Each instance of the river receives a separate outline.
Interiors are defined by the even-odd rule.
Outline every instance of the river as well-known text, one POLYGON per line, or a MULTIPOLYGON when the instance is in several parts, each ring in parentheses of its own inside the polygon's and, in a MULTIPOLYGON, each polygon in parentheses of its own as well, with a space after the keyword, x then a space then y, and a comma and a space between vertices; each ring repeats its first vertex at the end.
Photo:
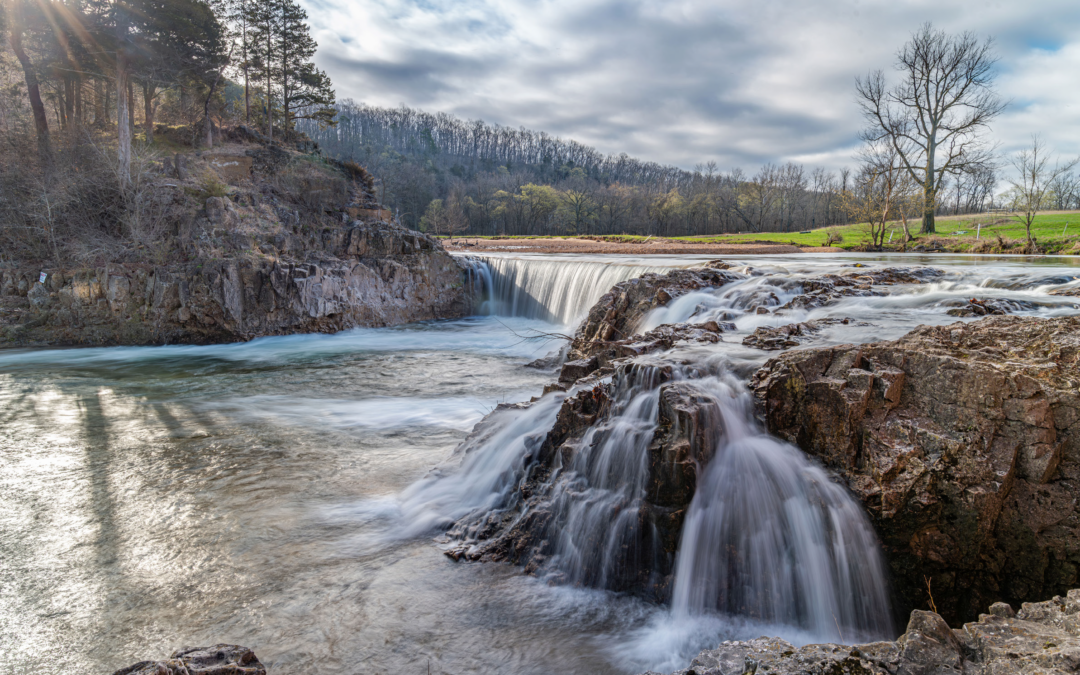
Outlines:
MULTIPOLYGON (((691 258, 520 255, 495 257, 480 265, 492 295, 473 318, 325 335, 280 336, 231 345, 0 351, 0 673, 109 672, 139 660, 163 657, 175 649, 224 641, 252 647, 272 673, 628 673, 685 666, 696 651, 724 639, 779 634, 798 643, 835 638, 819 625, 785 617, 766 625, 704 602, 681 612, 602 589, 553 584, 507 565, 453 562, 435 539, 446 518, 485 505, 489 495, 448 457, 479 420, 501 403, 527 401, 554 379, 554 369, 526 366, 560 347, 550 335, 572 333, 576 321, 611 284, 643 273, 701 262, 691 258), (429 499, 432 483, 453 498, 429 499)), ((741 337, 759 327, 827 316, 855 319, 822 332, 815 344, 892 340, 919 324, 952 323, 945 309, 971 297, 1014 301, 1019 313, 1049 316, 1080 313, 1074 298, 1049 295, 1050 290, 1080 286, 1080 260, 1067 257, 811 255, 727 260, 747 276, 741 282, 677 299, 649 324, 722 317, 738 326, 718 344, 685 348, 685 359, 705 363, 737 385, 771 354, 741 346, 741 337), (780 316, 744 312, 747 297, 773 293, 780 304, 796 294, 802 275, 844 271, 854 265, 931 265, 947 272, 930 284, 889 287, 885 296, 844 299, 835 306, 780 316)), ((701 595, 684 580, 682 596, 701 595)))

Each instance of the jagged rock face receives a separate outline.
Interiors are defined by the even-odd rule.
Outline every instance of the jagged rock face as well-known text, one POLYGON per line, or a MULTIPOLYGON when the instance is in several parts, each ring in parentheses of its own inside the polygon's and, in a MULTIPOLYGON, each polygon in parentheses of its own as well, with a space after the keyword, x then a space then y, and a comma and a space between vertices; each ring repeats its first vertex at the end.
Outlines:
POLYGON ((309 332, 332 332, 359 326, 384 326, 423 320, 463 316, 471 309, 463 289, 461 269, 433 238, 392 225, 356 223, 322 232, 322 254, 302 263, 262 257, 202 261, 180 266, 158 267, 111 265, 102 268, 51 272, 43 285, 37 282, 38 269, 0 272, 0 292, 14 309, 2 337, 15 344, 145 344, 236 341, 267 335, 309 332))
MULTIPOLYGON (((457 542, 446 553, 456 559, 511 562, 534 574, 543 570, 561 581, 636 593, 662 602, 670 596, 674 559, 685 513, 695 493, 699 469, 711 459, 723 430, 714 397, 689 381, 672 381, 671 367, 625 363, 618 365, 610 384, 599 383, 564 399, 554 425, 525 468, 525 477, 518 490, 519 498, 505 508, 454 524, 448 536, 457 542), (634 451, 628 462, 640 462, 642 474, 628 481, 623 475, 609 481, 620 486, 606 493, 603 486, 611 476, 594 468, 607 464, 604 443, 635 443, 618 435, 626 430, 612 423, 618 413, 615 392, 638 388, 649 390, 659 386, 655 427, 648 425, 648 436, 635 441, 647 447, 641 462, 634 451), (549 564, 562 553, 558 542, 570 532, 578 532, 575 548, 587 561, 577 570, 549 564), (599 526, 592 533, 577 509, 588 509, 607 501, 613 506, 609 511, 599 510, 599 526), (583 491, 593 494, 589 506, 568 496, 583 491), (613 540, 620 553, 604 559, 602 551, 612 548, 613 540)), ((626 462, 616 462, 610 472, 624 472, 626 462)))
POLYGON ((764 637, 746 641, 728 641, 715 649, 701 652, 688 667, 671 675, 730 675, 734 673, 780 675, 826 674, 893 675, 944 675, 950 673, 964 673, 968 675, 1004 675, 1074 673, 1080 666, 1080 590, 1070 590, 1066 597, 1038 603, 1026 603, 1016 614, 1007 603, 995 603, 988 614, 980 614, 977 621, 965 624, 962 629, 954 630, 935 612, 916 610, 912 612, 905 633, 896 641, 854 645, 814 644, 798 648, 781 639, 764 637))
POLYGON ((251 650, 238 645, 219 644, 204 648, 185 648, 173 653, 169 659, 162 661, 143 661, 117 671, 112 675, 266 675, 266 669, 251 650))
POLYGON ((700 324, 664 324, 648 332, 625 339, 601 343, 595 342, 585 345, 579 342, 573 342, 581 348, 575 354, 589 354, 564 363, 559 376, 559 384, 565 389, 581 379, 599 371, 603 374, 610 374, 617 363, 655 352, 669 349, 681 342, 715 343, 721 341, 720 334, 727 330, 734 330, 734 324, 708 321, 700 324))
POLYGON ((896 587, 907 607, 925 607, 930 590, 943 616, 953 621, 973 618, 978 608, 1000 599, 1017 602, 1063 592, 1080 580, 1080 506, 1076 497, 1080 479, 1080 318, 991 317, 974 323, 919 328, 897 341, 790 351, 766 363, 752 382, 759 412, 770 432, 794 443, 835 471, 869 511, 889 558, 896 587))
POLYGON ((835 325, 869 325, 864 322, 853 321, 847 318, 825 318, 785 325, 777 327, 760 327, 741 341, 743 345, 767 351, 776 351, 799 345, 828 326, 835 325))
POLYGON ((716 261, 703 268, 674 270, 665 274, 648 273, 638 278, 627 280, 616 285, 595 303, 584 322, 576 332, 569 359, 574 360, 590 357, 603 349, 605 342, 625 340, 633 336, 644 317, 652 310, 668 304, 671 300, 688 292, 705 288, 717 287, 745 277, 724 270, 726 264, 716 261))

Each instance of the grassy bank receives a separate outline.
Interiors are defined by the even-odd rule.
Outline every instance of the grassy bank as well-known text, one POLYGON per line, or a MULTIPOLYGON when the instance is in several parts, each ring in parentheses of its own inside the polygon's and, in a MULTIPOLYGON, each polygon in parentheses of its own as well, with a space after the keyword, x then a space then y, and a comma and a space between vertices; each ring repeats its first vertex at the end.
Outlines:
MULTIPOLYGON (((1026 236, 1024 225, 1012 217, 981 214, 938 219, 936 235, 918 235, 919 221, 909 221, 909 228, 915 238, 906 249, 937 250, 952 252, 995 253, 1025 252, 1026 236)), ((857 224, 816 229, 808 232, 750 233, 663 238, 672 241, 724 244, 776 243, 808 247, 834 246, 848 250, 864 250, 871 240, 866 225, 857 224)), ((1042 213, 1037 216, 1031 230, 1037 246, 1044 253, 1080 253, 1080 211, 1042 213)), ((601 240, 622 243, 642 243, 659 238, 635 235, 586 235, 574 237, 507 236, 500 239, 522 239, 573 238, 601 240)), ((905 234, 902 225, 898 222, 890 225, 885 237, 887 250, 901 250, 905 234)), ((467 234, 467 238, 493 239, 489 236, 477 237, 467 234)))

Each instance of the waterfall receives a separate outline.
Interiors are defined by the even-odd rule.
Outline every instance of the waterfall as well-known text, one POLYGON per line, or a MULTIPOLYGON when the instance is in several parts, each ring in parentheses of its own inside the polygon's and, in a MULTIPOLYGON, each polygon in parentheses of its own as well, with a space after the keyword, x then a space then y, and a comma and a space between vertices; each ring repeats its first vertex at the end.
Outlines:
MULTIPOLYGON (((451 535, 478 552, 495 527, 535 527, 529 536, 541 546, 529 566, 562 583, 620 591, 655 587, 670 596, 673 618, 727 615, 796 627, 826 640, 893 637, 886 568, 874 531, 860 504, 798 449, 768 435, 753 418, 751 398, 744 384, 715 362, 692 362, 639 363, 613 377, 609 391, 610 405, 566 452, 542 451, 567 393, 551 393, 532 404, 502 408, 481 423, 455 454, 458 468, 442 467, 404 492, 397 503, 404 521, 398 537, 455 524, 451 535), (700 456, 688 508, 674 516, 649 500, 658 469, 650 454, 662 434, 659 413, 663 385, 683 381, 699 393, 705 450, 700 456), (535 476, 541 476, 544 503, 530 519, 526 495, 536 493, 535 476), (669 535, 658 531, 657 518, 681 517, 681 535, 676 524, 669 535)), ((491 257, 468 259, 469 279, 486 312, 574 324, 616 282, 665 268, 589 261, 491 257)), ((688 294, 647 318, 650 325, 691 317, 746 315, 749 306, 765 299, 775 305, 798 292, 798 283, 782 278, 751 278, 731 289, 688 294)))
POLYGON ((595 302, 615 284, 651 272, 667 272, 673 266, 651 266, 621 262, 610 262, 591 260, 556 260, 520 257, 490 256, 459 256, 458 260, 467 260, 468 278, 480 280, 479 293, 473 296, 479 299, 478 309, 481 314, 523 317, 542 320, 563 325, 574 325, 580 321, 595 302), (486 267, 485 271, 478 270, 480 266, 486 267))
POLYGON ((701 479, 684 523, 676 565, 673 614, 683 617, 712 612, 749 616, 760 621, 801 627, 831 640, 876 639, 893 635, 886 568, 873 528, 859 503, 795 447, 765 434, 751 417, 749 393, 720 382, 713 384, 724 434, 701 479))

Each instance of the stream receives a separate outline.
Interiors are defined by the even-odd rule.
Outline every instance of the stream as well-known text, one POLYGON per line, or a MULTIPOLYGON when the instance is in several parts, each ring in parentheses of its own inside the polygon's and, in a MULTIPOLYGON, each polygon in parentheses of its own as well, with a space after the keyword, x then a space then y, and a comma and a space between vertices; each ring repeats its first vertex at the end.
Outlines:
POLYGON ((740 430, 718 455, 686 521, 670 607, 606 589, 618 546, 592 555, 580 542, 623 526, 602 503, 635 499, 632 465, 655 424, 654 388, 626 390, 618 413, 625 423, 597 433, 594 465, 580 468, 590 500, 567 496, 561 558, 535 577, 509 565, 456 562, 443 554, 439 536, 452 521, 503 506, 512 493, 528 439, 549 429, 564 393, 496 418, 491 435, 454 454, 476 424, 503 403, 526 402, 556 378, 556 367, 526 367, 562 346, 552 335, 570 334, 592 304, 615 283, 648 272, 700 264, 710 257, 497 255, 468 263, 485 295, 472 318, 324 335, 273 337, 229 345, 0 350, 0 674, 110 673, 139 660, 162 658, 180 647, 227 642, 251 647, 272 675, 346 673, 509 673, 622 674, 685 667, 696 652, 724 640, 777 634, 797 644, 836 639, 842 625, 867 638, 895 638, 888 583, 872 531, 850 497, 793 448, 767 436, 751 418, 744 382, 772 354, 740 344, 755 328, 829 317, 854 320, 824 328, 812 345, 896 339, 918 325, 964 321, 945 313, 970 298, 1010 301, 1017 314, 1048 316, 1080 314, 1079 298, 1049 293, 1080 286, 1080 258, 824 254, 726 259, 743 278, 726 286, 687 294, 647 318, 646 325, 715 319, 736 324, 719 343, 676 347, 721 401, 727 428, 740 430), (834 305, 777 316, 749 311, 764 296, 783 304, 798 294, 803 276, 848 271, 853 266, 933 266, 946 272, 927 284, 882 286, 883 296, 844 298, 834 305), (742 591, 730 592, 719 579, 742 579, 742 591), (768 488, 739 479, 767 475, 768 488), (737 560, 718 553, 732 547, 746 554, 737 560), (614 466, 591 480, 587 474, 597 465, 614 466), (618 485, 603 483, 620 470, 618 485))

